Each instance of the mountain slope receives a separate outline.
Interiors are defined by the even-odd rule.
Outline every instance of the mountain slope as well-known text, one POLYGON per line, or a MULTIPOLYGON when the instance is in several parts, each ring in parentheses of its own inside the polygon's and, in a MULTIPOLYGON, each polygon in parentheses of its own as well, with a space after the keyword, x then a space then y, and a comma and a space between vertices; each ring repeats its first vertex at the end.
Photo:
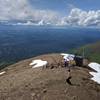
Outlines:
POLYGON ((80 48, 79 48, 73 51, 76 53, 82 55, 84 51, 84 56, 86 57, 91 61, 97 62, 100 63, 100 41, 92 44, 89 44, 80 48))
POLYGON ((59 54, 52 54, 48 55, 44 55, 33 58, 26 60, 20 62, 6 68, 1 71, 5 71, 6 73, 0 76, 0 100, 98 100, 99 97, 100 99, 100 85, 90 80, 91 75, 89 74, 90 70, 85 68, 79 67, 76 66, 76 67, 71 68, 71 73, 72 77, 71 81, 73 85, 71 87, 70 85, 66 83, 67 73, 67 68, 61 68, 61 66, 59 66, 59 69, 57 64, 62 61, 63 57, 59 54), (48 61, 49 65, 57 65, 57 68, 52 68, 54 69, 48 68, 44 69, 40 67, 41 68, 37 68, 33 69, 31 65, 30 67, 29 64, 35 59, 41 59, 47 61, 48 61))

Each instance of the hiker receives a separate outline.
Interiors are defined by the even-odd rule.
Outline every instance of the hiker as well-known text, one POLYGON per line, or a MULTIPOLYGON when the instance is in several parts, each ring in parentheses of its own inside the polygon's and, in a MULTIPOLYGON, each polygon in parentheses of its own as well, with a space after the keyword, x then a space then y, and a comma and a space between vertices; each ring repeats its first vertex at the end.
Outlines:
POLYGON ((71 60, 69 60, 68 67, 69 71, 70 70, 71 64, 71 60))
POLYGON ((72 85, 71 80, 72 76, 71 75, 70 67, 68 70, 68 72, 66 82, 70 85, 72 85))
POLYGON ((68 62, 67 59, 64 59, 64 67, 67 67, 68 66, 68 62))
POLYGON ((72 66, 71 63, 72 59, 73 61, 72 57, 69 56, 68 59, 69 59, 68 64, 68 69, 66 82, 70 85, 72 85, 71 81, 70 81, 72 77, 71 74, 71 72, 70 67, 72 66))

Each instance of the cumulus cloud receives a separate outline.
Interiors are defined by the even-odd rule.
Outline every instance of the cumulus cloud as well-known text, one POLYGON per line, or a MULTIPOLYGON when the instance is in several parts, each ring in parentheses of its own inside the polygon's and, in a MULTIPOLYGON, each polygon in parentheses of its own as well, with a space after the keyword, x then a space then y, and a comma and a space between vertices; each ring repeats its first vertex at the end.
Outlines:
POLYGON ((100 24, 100 10, 94 11, 85 11, 78 8, 73 8, 69 14, 69 15, 63 18, 62 17, 61 24, 61 25, 65 25, 80 26, 99 26, 100 24))
POLYGON ((58 19, 57 16, 57 13, 53 11, 47 10, 38 10, 32 7, 28 0, 0 0, 0 20, 30 20, 37 21, 44 20, 46 22, 54 23, 55 21, 55 24, 58 19))
POLYGON ((72 9, 69 14, 64 17, 61 18, 59 13, 51 10, 41 10, 33 8, 34 7, 30 4, 29 0, 0 0, 0 22, 3 21, 7 21, 5 20, 12 21, 17 20, 21 21, 26 20, 26 23, 23 24, 27 25, 25 24, 37 25, 37 23, 40 25, 47 24, 60 25, 77 26, 100 26, 100 10, 94 11, 85 11, 81 9, 77 8, 72 8, 72 9), (33 24, 34 23, 36 24, 33 24))

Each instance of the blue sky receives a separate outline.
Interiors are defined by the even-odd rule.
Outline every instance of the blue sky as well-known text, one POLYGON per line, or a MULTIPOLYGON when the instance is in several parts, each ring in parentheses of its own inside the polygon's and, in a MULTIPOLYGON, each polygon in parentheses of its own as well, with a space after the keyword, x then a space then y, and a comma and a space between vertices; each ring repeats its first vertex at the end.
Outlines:
MULTIPOLYGON (((47 24, 60 25, 77 26, 96 26, 100 27, 100 0, 0 0, 0 21, 6 21, 4 20, 13 21, 11 20, 28 21, 23 25, 42 25, 47 24)), ((22 23, 17 23, 20 24, 22 23)))
POLYGON ((68 13, 71 9, 72 8, 76 7, 77 8, 83 9, 84 10, 88 10, 86 11, 91 10, 99 10, 100 8, 100 0, 30 0, 31 3, 34 8, 41 9, 45 9, 54 10, 59 12, 63 14, 64 14, 68 13))

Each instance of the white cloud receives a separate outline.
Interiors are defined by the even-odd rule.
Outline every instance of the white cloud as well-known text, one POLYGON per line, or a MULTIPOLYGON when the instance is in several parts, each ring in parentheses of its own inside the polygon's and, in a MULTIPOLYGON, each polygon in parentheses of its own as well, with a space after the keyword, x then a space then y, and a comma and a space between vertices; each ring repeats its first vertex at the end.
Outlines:
POLYGON ((76 8, 73 8, 67 17, 62 18, 61 23, 62 26, 63 24, 66 25, 79 26, 96 26, 100 25, 100 10, 94 11, 84 11, 80 9, 76 8))
POLYGON ((57 13, 53 11, 47 10, 39 10, 32 8, 32 7, 28 0, 0 0, 0 20, 31 20, 36 21, 45 20, 43 21, 52 23, 56 22, 58 20, 57 15, 57 13))
POLYGON ((50 24, 61 25, 78 26, 100 26, 100 10, 94 11, 85 11, 78 8, 72 8, 72 9, 68 15, 62 18, 59 17, 60 13, 59 15, 57 12, 50 10, 41 10, 33 8, 29 1, 30 0, 0 0, 0 21, 9 20, 22 20, 20 21, 25 20, 27 20, 28 24, 34 24, 34 22, 35 22, 37 26, 37 22, 39 24, 50 24), (32 23, 29 23, 29 21, 32 21, 32 23), (39 23, 42 22, 44 23, 39 23))

